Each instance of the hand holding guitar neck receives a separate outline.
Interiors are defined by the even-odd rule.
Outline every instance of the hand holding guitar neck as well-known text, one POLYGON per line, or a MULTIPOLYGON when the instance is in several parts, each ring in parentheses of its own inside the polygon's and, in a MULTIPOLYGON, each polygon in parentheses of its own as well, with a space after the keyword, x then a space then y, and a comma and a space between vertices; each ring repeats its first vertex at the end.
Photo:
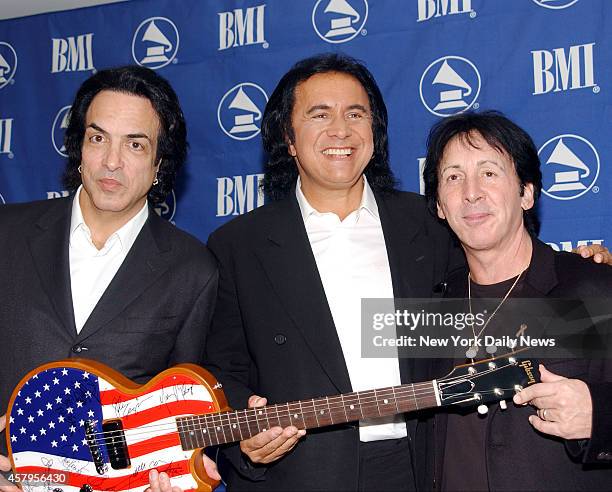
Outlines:
MULTIPOLYGON (((241 442, 240 445, 241 451, 254 463, 266 464, 277 460, 289 452, 306 433, 304 429, 299 430, 294 426, 288 426, 284 428, 279 426, 275 426, 241 442)), ((249 408, 255 408, 264 407, 267 403, 267 399, 253 394, 248 401, 249 408)))

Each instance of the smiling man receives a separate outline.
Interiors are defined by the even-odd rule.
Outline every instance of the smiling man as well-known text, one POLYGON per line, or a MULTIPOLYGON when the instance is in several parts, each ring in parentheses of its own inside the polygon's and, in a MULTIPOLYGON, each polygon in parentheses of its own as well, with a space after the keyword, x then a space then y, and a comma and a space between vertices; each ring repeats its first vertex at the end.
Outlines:
MULTIPOLYGON (((427 212, 421 196, 394 191, 395 181, 389 167, 387 144, 387 112, 380 92, 369 70, 353 59, 333 53, 302 60, 283 76, 267 104, 262 125, 263 143, 269 156, 264 182, 270 203, 225 225, 211 235, 209 246, 220 262, 220 287, 212 330, 207 344, 206 361, 222 382, 231 405, 236 408, 310 398, 395 385, 412 380, 407 359, 361 357, 361 298, 431 297, 435 285, 442 279, 449 262, 449 235, 427 212)), ((402 415, 392 418, 345 423, 306 433, 293 426, 271 428, 227 450, 234 467, 227 478, 229 490, 411 490, 415 488, 409 426, 402 415)))
MULTIPOLYGON (((514 337, 518 326, 532 334, 540 318, 549 317, 548 335, 557 336, 564 321, 580 322, 594 332, 591 316, 605 321, 597 329, 603 343, 598 344, 599 354, 588 359, 560 359, 541 352, 528 356, 547 357, 540 368, 542 382, 524 389, 504 411, 493 405, 486 417, 457 409, 438 413, 430 419, 428 426, 419 426, 420 443, 431 450, 427 466, 419 466, 426 474, 424 489, 454 490, 610 490, 612 453, 612 356, 610 344, 611 331, 612 269, 581 258, 573 254, 555 252, 537 238, 538 223, 535 208, 542 186, 540 163, 535 145, 527 133, 498 112, 466 113, 441 120, 430 132, 424 177, 430 210, 446 222, 457 236, 466 255, 467 267, 452 272, 447 279, 447 296, 466 299, 471 313, 473 303, 489 307, 485 324, 468 333, 473 342, 466 355, 470 360, 491 357, 481 345, 487 335, 514 337), (514 298, 538 300, 537 314, 531 314, 527 303, 514 304, 514 298), (599 299, 606 312, 590 312, 585 304, 599 299)), ((451 368, 450 361, 440 359, 432 362, 431 378, 443 374, 451 368)))
MULTIPOLYGON (((6 409, 11 391, 25 374, 43 363, 71 357, 85 357, 100 361, 142 384, 169 366, 182 362, 201 363, 204 343, 216 293, 217 271, 215 260, 203 244, 159 217, 150 206, 162 201, 172 189, 176 174, 184 163, 187 148, 185 122, 176 94, 166 80, 147 68, 129 66, 99 71, 82 84, 73 103, 66 135, 66 147, 69 157, 65 177, 68 188, 75 193, 64 199, 0 206, 0 409, 6 409)), ((0 469, 6 469, 8 464, 5 457, 0 456, 0 469)), ((0 419, 0 430, 4 429, 4 419, 0 419)))

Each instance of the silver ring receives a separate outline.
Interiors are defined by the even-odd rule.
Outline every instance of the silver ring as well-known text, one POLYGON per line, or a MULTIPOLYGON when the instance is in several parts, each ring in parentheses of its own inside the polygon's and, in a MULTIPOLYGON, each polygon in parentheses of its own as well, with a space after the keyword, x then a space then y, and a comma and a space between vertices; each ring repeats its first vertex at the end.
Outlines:
POLYGON ((541 418, 543 421, 547 421, 546 415, 547 409, 543 409, 541 413, 541 418))

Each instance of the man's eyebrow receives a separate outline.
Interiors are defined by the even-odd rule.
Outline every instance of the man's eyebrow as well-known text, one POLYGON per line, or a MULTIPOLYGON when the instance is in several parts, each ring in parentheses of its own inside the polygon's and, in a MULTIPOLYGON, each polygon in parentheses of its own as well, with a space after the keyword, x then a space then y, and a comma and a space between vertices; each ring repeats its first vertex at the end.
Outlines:
MULTIPOLYGON (((319 104, 311 107, 307 110, 306 114, 310 114, 317 111, 322 110, 327 110, 331 109, 331 106, 326 104, 319 104)), ((347 107, 347 111, 358 110, 368 113, 369 111, 364 105, 360 104, 353 104, 347 107)))
POLYGON ((91 128, 95 130, 106 134, 107 132, 95 123, 90 123, 87 127, 87 128, 91 128))
POLYGON ((441 174, 448 169, 459 169, 460 167, 460 165, 456 164, 450 164, 446 165, 442 165, 440 169, 440 172, 441 174))
POLYGON ((361 104, 353 104, 348 107, 347 110, 354 110, 356 109, 367 113, 370 111, 366 107, 361 104))
POLYGON ((331 106, 324 104, 319 104, 311 107, 307 110, 306 114, 310 114, 317 111, 322 110, 328 110, 332 107, 331 106))
MULTIPOLYGON (((151 138, 148 135, 144 133, 133 133, 125 135, 125 137, 132 139, 144 138, 151 142, 151 138)), ((107 134, 109 133, 107 131, 103 129, 95 123, 90 123, 87 128, 91 128, 102 133, 107 134)))

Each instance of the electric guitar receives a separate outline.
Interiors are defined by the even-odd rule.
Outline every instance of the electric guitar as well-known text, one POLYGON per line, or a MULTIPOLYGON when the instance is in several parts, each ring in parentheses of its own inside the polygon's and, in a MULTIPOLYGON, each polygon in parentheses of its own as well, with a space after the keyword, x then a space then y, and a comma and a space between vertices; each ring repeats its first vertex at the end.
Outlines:
POLYGON ((27 374, 14 391, 9 404, 6 436, 13 472, 9 478, 26 490, 46 490, 54 492, 79 492, 144 490, 148 485, 148 473, 152 468, 168 473, 174 484, 184 489, 210 492, 218 483, 205 474, 200 448, 244 440, 272 427, 293 425, 301 429, 321 427, 369 418, 451 405, 482 405, 497 401, 503 403, 517 391, 538 381, 537 363, 530 359, 518 359, 506 356, 457 367, 447 376, 431 381, 270 405, 260 408, 231 411, 219 384, 209 372, 194 364, 182 364, 162 372, 145 385, 139 386, 101 363, 83 359, 70 359, 46 364, 27 374))

